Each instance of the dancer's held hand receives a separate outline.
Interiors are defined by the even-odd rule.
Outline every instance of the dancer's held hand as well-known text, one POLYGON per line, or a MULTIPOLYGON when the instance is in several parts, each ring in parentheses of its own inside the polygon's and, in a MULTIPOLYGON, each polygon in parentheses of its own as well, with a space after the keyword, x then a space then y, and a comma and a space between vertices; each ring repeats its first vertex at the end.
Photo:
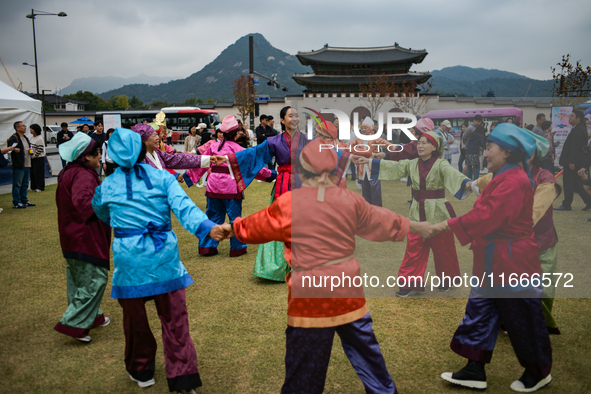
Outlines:
POLYGON ((410 221, 410 227, 409 231, 413 233, 415 233, 419 235, 423 238, 425 239, 430 238, 436 234, 434 231, 434 226, 432 225, 428 222, 420 222, 410 221))
POLYGON ((223 240, 227 238, 227 230, 223 227, 227 225, 228 224, 224 224, 220 225, 215 225, 211 230, 209 234, 210 237, 218 242, 223 240))
POLYGON ((386 153, 382 152, 380 152, 372 154, 372 158, 379 159, 384 159, 386 157, 386 153))
POLYGON ((450 229, 447 223, 447 221, 443 221, 437 224, 433 225, 432 225, 434 232, 433 236, 434 236, 444 231, 450 231, 450 229))
POLYGON ((234 236, 235 236, 235 234, 232 225, 227 223, 225 223, 221 225, 225 233, 225 238, 229 239, 230 238, 234 236))
POLYGON ((219 165, 226 162, 226 160, 225 156, 212 156, 211 155, 210 160, 211 165, 219 165))
POLYGON ((369 163, 369 159, 364 157, 358 156, 354 156, 353 155, 352 160, 356 165, 364 164, 368 164, 369 163))

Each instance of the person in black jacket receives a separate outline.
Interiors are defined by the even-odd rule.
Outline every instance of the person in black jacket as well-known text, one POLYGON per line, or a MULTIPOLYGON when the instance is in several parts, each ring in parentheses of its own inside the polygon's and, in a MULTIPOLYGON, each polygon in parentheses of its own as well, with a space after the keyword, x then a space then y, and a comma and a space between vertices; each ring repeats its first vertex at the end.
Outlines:
POLYGON ((13 124, 15 132, 6 142, 9 147, 14 145, 15 149, 11 153, 13 182, 12 186, 13 208, 21 209, 30 206, 35 206, 35 204, 30 203, 27 198, 27 190, 29 185, 32 149, 28 139, 25 135, 26 127, 22 121, 18 121, 13 124))
MULTIPOLYGON (((260 120, 260 124, 255 130, 257 141, 257 145, 260 145, 265 142, 267 138, 277 135, 278 133, 273 127, 268 125, 269 117, 273 122, 273 118, 266 115, 262 114, 259 118, 260 120)), ((272 159, 267 164, 268 169, 274 169, 274 158, 270 158, 272 159)))
POLYGON ((587 130, 585 126, 585 120, 583 112, 578 110, 574 110, 569 117, 569 122, 573 127, 564 144, 559 163, 564 169, 563 177, 564 199, 560 207, 553 209, 560 211, 570 211, 575 191, 581 196, 586 205, 582 210, 587 210, 591 209, 591 196, 583 189, 583 181, 577 174, 579 170, 585 166, 585 152, 587 144, 588 136, 587 130))
MULTIPOLYGON (((62 130, 61 131, 57 133, 57 145, 56 145, 59 149, 59 145, 68 141, 72 138, 73 138, 73 134, 72 132, 68 130, 68 125, 66 122, 62 122, 60 126, 62 130)), ((62 170, 66 165, 66 161, 60 158, 62 163, 62 170)))

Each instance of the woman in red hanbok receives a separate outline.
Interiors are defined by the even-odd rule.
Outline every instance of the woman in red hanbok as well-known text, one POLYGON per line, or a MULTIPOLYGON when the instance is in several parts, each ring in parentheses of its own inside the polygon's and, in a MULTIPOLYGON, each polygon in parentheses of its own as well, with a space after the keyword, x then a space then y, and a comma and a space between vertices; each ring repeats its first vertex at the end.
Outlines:
POLYGON ((447 372, 440 375, 445 381, 471 388, 485 389, 487 385, 484 365, 491 360, 501 322, 505 325, 518 361, 525 370, 522 376, 509 387, 516 392, 534 392, 551 382, 552 352, 541 301, 542 288, 531 283, 532 276, 541 274, 538 246, 533 232, 533 188, 526 160, 534 154, 536 141, 514 124, 504 123, 495 128, 488 138, 485 154, 488 169, 495 174, 476 201, 471 211, 464 215, 442 222, 435 226, 437 231, 452 230, 462 246, 470 243, 474 256, 473 278, 470 282, 472 288, 466 308, 466 313, 451 342, 452 350, 469 360, 467 366, 455 373, 447 372), (528 278, 527 282, 519 279, 528 278))

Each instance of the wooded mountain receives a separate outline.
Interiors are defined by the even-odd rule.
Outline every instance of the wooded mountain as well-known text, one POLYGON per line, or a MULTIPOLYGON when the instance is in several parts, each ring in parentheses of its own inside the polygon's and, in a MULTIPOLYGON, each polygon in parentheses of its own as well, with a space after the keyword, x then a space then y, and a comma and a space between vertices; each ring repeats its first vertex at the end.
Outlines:
POLYGON ((215 100, 225 99, 233 102, 233 80, 248 74, 248 35, 254 35, 254 70, 269 77, 276 73, 278 82, 289 87, 287 92, 267 86, 267 81, 261 78, 256 89, 257 94, 279 97, 288 94, 297 94, 302 92, 303 88, 290 77, 295 73, 311 72, 311 68, 301 65, 296 57, 273 47, 260 33, 245 35, 222 51, 218 57, 199 71, 184 79, 172 81, 155 86, 142 85, 134 84, 100 94, 102 98, 107 99, 114 95, 126 95, 130 98, 134 95, 146 103, 157 101, 164 101, 182 103, 187 99, 192 97, 206 99, 211 98, 215 100))
POLYGON ((493 91, 496 97, 540 97, 552 97, 553 80, 535 80, 515 73, 493 69, 473 68, 462 66, 455 66, 436 70, 431 72, 432 76, 431 82, 433 83, 432 92, 452 94, 460 94, 479 97, 486 94, 489 90, 493 91))
MULTIPOLYGON (((134 95, 146 104, 156 101, 175 103, 182 103, 189 98, 233 101, 233 88, 232 81, 242 74, 248 74, 248 38, 250 34, 242 37, 222 51, 220 55, 201 70, 184 79, 175 80, 157 85, 141 84, 130 84, 99 94, 106 101, 112 96, 125 95, 130 98, 134 95)), ((492 91, 496 97, 551 97, 553 80, 540 81, 511 72, 500 70, 455 66, 432 71, 432 92, 443 94, 455 94, 481 97, 492 91)), ((261 34, 255 33, 254 38, 255 71, 270 77, 276 72, 278 82, 288 86, 289 91, 276 90, 268 85, 266 80, 260 79, 256 94, 280 97, 289 94, 299 94, 304 89, 291 78, 293 74, 311 72, 311 68, 300 64, 296 57, 272 46, 261 34)))

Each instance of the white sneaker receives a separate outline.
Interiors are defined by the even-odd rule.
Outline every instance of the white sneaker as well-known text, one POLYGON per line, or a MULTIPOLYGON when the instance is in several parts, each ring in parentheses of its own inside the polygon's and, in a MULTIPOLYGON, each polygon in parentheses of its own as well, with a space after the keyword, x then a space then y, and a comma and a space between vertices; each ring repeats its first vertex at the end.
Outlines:
POLYGON ((155 380, 153 378, 149 380, 145 381, 141 381, 136 379, 132 376, 130 374, 130 379, 135 382, 137 382, 138 386, 142 388, 149 387, 155 384, 155 380))
POLYGON ((33 191, 37 192, 41 192, 41 190, 40 189, 36 189, 33 191))
POLYGON ((105 327, 109 325, 110 323, 111 322, 109 317, 105 317, 105 321, 99 326, 104 327, 105 327))
MULTIPOLYGON (((521 380, 517 380, 513 382, 510 386, 511 389, 517 392, 527 393, 531 393, 536 391, 544 387, 552 382, 552 376, 548 375, 546 378, 542 379, 537 382, 531 383, 525 383, 521 380)), ((523 379, 525 377, 521 376, 523 377, 519 379, 523 379)))
POLYGON ((86 336, 84 337, 78 338, 74 338, 77 340, 84 343, 88 343, 91 342, 92 338, 90 336, 86 336))
POLYGON ((408 178, 407 180, 407 177, 400 178, 400 181, 403 182, 407 182, 408 178))
POLYGON ((259 183, 264 181, 260 180, 257 180, 258 183, 259 181, 259 183))

